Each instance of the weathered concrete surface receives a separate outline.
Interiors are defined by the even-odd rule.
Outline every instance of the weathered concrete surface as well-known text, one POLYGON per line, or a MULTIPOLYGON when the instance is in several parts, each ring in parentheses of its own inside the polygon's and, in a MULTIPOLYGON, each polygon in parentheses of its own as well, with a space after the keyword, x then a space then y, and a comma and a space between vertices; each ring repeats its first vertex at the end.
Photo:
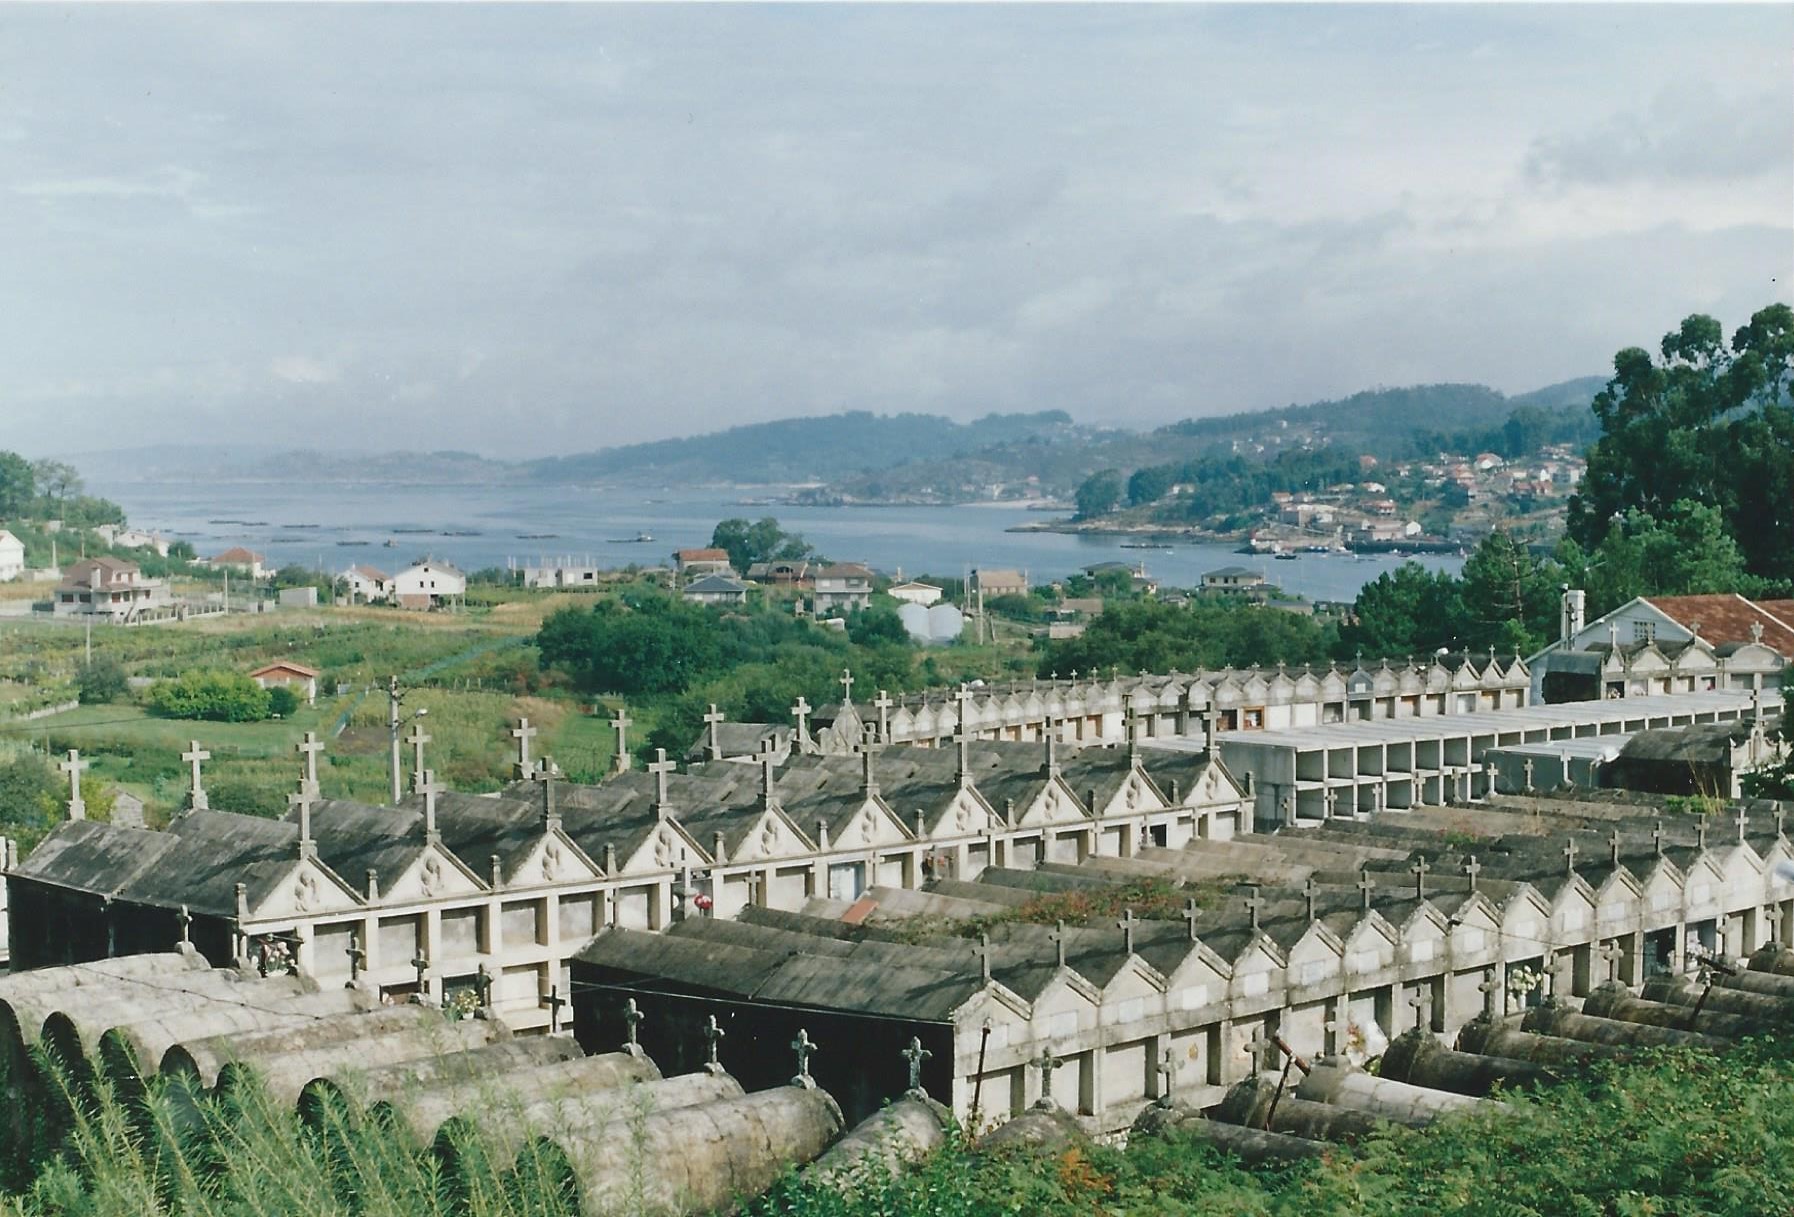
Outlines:
POLYGON ((1088 1141, 1088 1136, 1074 1116, 1057 1106, 1036 1104, 1017 1116, 996 1127, 978 1140, 977 1147, 982 1150, 999 1150, 1018 1147, 1039 1147, 1057 1149, 1088 1141))
MULTIPOLYGON (((509 1036, 509 1029, 495 1020, 472 1019, 450 1022, 440 1019, 433 1023, 277 1054, 266 1054, 221 1066, 217 1088, 221 1095, 241 1086, 248 1075, 254 1074, 271 1104, 294 1106, 307 1085, 315 1080, 356 1069, 379 1067, 477 1048, 509 1036)), ((351 1024, 365 1019, 348 1019, 351 1024)))
POLYGON ((1745 970, 1733 975, 1717 975, 1714 979, 1715 988, 1752 992, 1794 1000, 1794 977, 1770 973, 1745 970))
POLYGON ((1386 1123, 1370 1113, 1356 1108, 1299 1099, 1287 1088, 1272 1106, 1277 1083, 1266 1075, 1257 1075, 1243 1080, 1235 1085, 1216 1109, 1217 1119, 1247 1128, 1264 1129, 1269 1121, 1269 1131, 1321 1141, 1356 1141, 1369 1136, 1386 1123))
POLYGON ((1486 1096, 1497 1084, 1511 1088, 1545 1085, 1558 1080, 1557 1075, 1543 1065, 1515 1059, 1453 1050, 1442 1045, 1435 1036, 1425 1030, 1413 1029, 1398 1037, 1383 1054, 1379 1076, 1392 1081, 1479 1097, 1486 1096))
POLYGON ((1343 1063, 1316 1063, 1295 1089, 1297 1099, 1354 1108, 1379 1118, 1414 1127, 1424 1126, 1449 1113, 1474 1110, 1485 1104, 1485 1100, 1458 1093, 1427 1088, 1376 1076, 1343 1063))
POLYGON ((168 1050, 178 1043, 237 1033, 243 1034, 302 1025, 318 1020, 360 1016, 375 1009, 375 998, 359 990, 334 989, 246 1006, 236 1003, 220 1003, 190 1011, 162 1012, 146 1020, 117 1024, 100 1036, 98 1054, 102 1069, 115 1084, 137 1087, 157 1067, 168 1050))
POLYGON ((1717 1037, 1736 1039, 1763 1034, 1774 1029, 1774 1023, 1751 1017, 1715 1011, 1708 1007, 1698 1009, 1635 998, 1621 985, 1602 985, 1584 1001, 1583 1013, 1589 1016, 1684 1031, 1694 1031, 1717 1037))
POLYGON ((952 1117, 948 1109, 924 1096, 911 1093, 868 1117, 812 1165, 810 1177, 838 1187, 849 1186, 856 1175, 893 1175, 945 1144, 952 1117))
POLYGON ((372 1099, 403 1103, 407 1097, 458 1087, 467 1090, 469 1107, 504 1089, 509 1078, 519 1071, 581 1059, 582 1051, 571 1037, 538 1035, 508 1039, 471 1049, 368 1069, 354 1068, 309 1083, 299 1100, 300 1115, 310 1121, 322 1115, 324 1102, 336 1102, 350 1118, 358 1118, 372 1099))
POLYGON ((1639 996, 1644 1000, 1675 1006, 1694 1008, 1745 1017, 1782 1031, 1794 1031, 1794 999, 1722 987, 1717 984, 1708 989, 1688 979, 1665 974, 1651 978, 1644 985, 1639 996))
POLYGON ((1495 1022, 1478 1018, 1460 1028, 1457 1044, 1458 1051, 1482 1054, 1558 1068, 1579 1068, 1595 1061, 1616 1058, 1623 1054, 1624 1049, 1611 1045, 1531 1032, 1505 1022, 1495 1022))
POLYGON ((557 1145, 588 1213, 636 1212, 689 1214, 710 1213, 729 1208, 737 1196, 755 1196, 766 1190, 786 1169, 815 1160, 842 1131, 844 1121, 837 1103, 824 1091, 787 1086, 721 1102, 700 1104, 645 1117, 620 1136, 575 1137, 557 1145))
POLYGON ((446 1080, 408 1094, 394 1093, 372 1100, 370 1111, 393 1127, 405 1131, 419 1148, 433 1143, 443 1125, 457 1116, 481 1113, 521 1112, 533 1105, 565 1098, 588 1097, 633 1083, 659 1080, 659 1069, 647 1058, 620 1052, 588 1057, 578 1057, 514 1069, 500 1076, 477 1075, 464 1080, 446 1080))
POLYGON ((215 1088, 221 1067, 235 1061, 248 1061, 381 1034, 400 1029, 415 1029, 446 1022, 442 1013, 431 1007, 401 1004, 350 1018, 313 1020, 306 1023, 268 1028, 244 1033, 232 1032, 181 1042, 170 1047, 164 1054, 158 1069, 165 1075, 186 1077, 205 1089, 215 1088))
POLYGON ((1774 943, 1768 943, 1749 957, 1748 970, 1784 976, 1794 976, 1794 951, 1780 946, 1774 943))
POLYGON ((1180 1105, 1164 1106, 1153 1105, 1140 1115, 1133 1126, 1133 1135, 1161 1135, 1173 1133, 1203 1140, 1238 1159, 1245 1165, 1318 1157, 1325 1151, 1323 1142, 1206 1118, 1200 1110, 1180 1105))
POLYGON ((1523 1030, 1625 1048, 1656 1047, 1690 1047, 1719 1051, 1729 1046, 1731 1041, 1710 1035, 1576 1013, 1563 1008, 1541 1007, 1528 1012, 1522 1024, 1523 1030))

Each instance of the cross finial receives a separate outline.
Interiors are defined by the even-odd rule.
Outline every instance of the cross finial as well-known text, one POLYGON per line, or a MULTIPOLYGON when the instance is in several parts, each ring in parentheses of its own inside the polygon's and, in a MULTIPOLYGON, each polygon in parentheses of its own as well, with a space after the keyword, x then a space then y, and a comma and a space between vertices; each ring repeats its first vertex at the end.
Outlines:
POLYGON ((633 1049, 639 1047, 638 1034, 638 1026, 644 1017, 633 997, 626 1000, 622 1016, 626 1026, 626 1048, 633 1049))
POLYGON ((1158 1062, 1157 1069, 1159 1080, 1159 1104, 1170 1105, 1175 1085, 1176 1057, 1168 1046, 1163 1052, 1158 1062))
POLYGON ((977 942, 972 949, 979 959, 980 964, 981 980, 985 983, 989 983, 991 979, 991 946, 988 933, 980 932, 977 942))
POLYGON ((1614 942, 1610 940, 1603 942, 1596 947, 1596 952, 1609 963, 1608 977, 1610 981, 1619 979, 1619 963, 1626 953, 1614 942))
POLYGON ((69 777, 70 791, 67 802, 68 816, 71 821, 85 819, 85 807, 81 790, 81 773, 89 767, 91 763, 81 759, 78 750, 70 749, 67 753, 67 759, 59 764, 58 768, 69 777))
POLYGON ((1468 879, 1469 889, 1473 893, 1476 889, 1478 876, 1483 868, 1474 855, 1471 855, 1463 865, 1463 869, 1468 879))
POLYGON ((1535 760, 1527 757, 1523 764, 1524 782, 1524 789, 1526 793, 1533 793, 1535 789, 1535 760))
POLYGON ((1662 819, 1657 819, 1654 823, 1654 827, 1651 835, 1656 856, 1660 858, 1664 855, 1664 844, 1665 832, 1662 819))
POLYGON ((933 1053, 922 1046, 919 1036, 912 1036, 909 1046, 900 1054, 906 1059, 908 1067, 908 1093, 919 1095, 925 1095, 921 1082, 921 1071, 923 1062, 931 1058, 933 1053))
POLYGON ((1566 874, 1573 876, 1575 872, 1575 860, 1578 852, 1578 848, 1574 837, 1566 838, 1562 852, 1566 860, 1566 874))
POLYGON ((1135 947, 1135 935, 1136 919, 1133 911, 1130 907, 1124 909, 1122 917, 1117 922, 1119 928, 1123 931, 1124 939, 1124 949, 1129 954, 1133 954, 1135 947))
POLYGON ((707 1042, 707 1068, 713 1072, 720 1072, 720 1042, 726 1035, 726 1031, 720 1027, 714 1014, 708 1017, 702 1032, 707 1042))
POLYGON ((350 978, 351 982, 359 980, 362 970, 366 967, 366 952, 362 945, 359 934, 352 933, 349 940, 349 945, 344 952, 348 959, 350 967, 350 978))
POLYGON ((193 919, 187 904, 181 904, 175 917, 179 925, 181 937, 180 941, 184 944, 190 944, 190 927, 193 919))
POLYGON ((820 1047, 810 1039, 806 1030, 800 1028, 791 1046, 797 1058, 798 1066, 798 1073, 792 1080, 792 1084, 807 1088, 813 1088, 814 1084, 810 1074, 810 1058, 820 1047))
POLYGON ((627 742, 627 730, 634 722, 627 714, 626 707, 619 704, 610 722, 616 736, 615 757, 613 768, 615 772, 625 772, 629 764, 627 742))
POLYGON ((311 810, 315 797, 314 788, 308 787, 286 797, 290 809, 296 809, 298 816, 298 844, 302 857, 309 857, 315 850, 315 843, 311 834, 311 810))
POLYGON ((1193 897, 1186 901, 1182 916, 1187 921, 1188 935, 1190 942, 1197 942, 1197 922, 1202 914, 1197 902, 1193 897))
POLYGON ((421 952, 410 962, 417 976, 417 995, 420 1001, 427 1000, 428 996, 428 977, 430 969, 430 962, 421 952))
POLYGON ((707 747, 708 759, 715 760, 722 760, 722 749, 720 739, 720 726, 726 719, 726 715, 720 711, 715 703, 710 703, 707 711, 701 718, 707 726, 708 743, 707 747))
POLYGON ((884 689, 880 689, 873 703, 878 715, 877 725, 878 739, 881 743, 889 741, 889 711, 894 707, 895 702, 884 689))
POLYGON ((406 740, 413 752, 413 792, 421 792, 425 775, 424 756, 424 747, 432 738, 423 731, 421 720, 414 720, 406 740))
POLYGON ((1426 897, 1425 884, 1425 878, 1430 868, 1425 856, 1421 854, 1410 866, 1410 872, 1415 876, 1416 884, 1416 898, 1423 901, 1426 897))
POLYGON ((426 840, 433 843, 440 839, 437 821, 437 799, 443 788, 437 784, 432 770, 421 770, 418 775, 417 792, 422 795, 424 802, 424 828, 426 840))
POLYGON ((307 788, 315 795, 319 790, 318 767, 317 757, 325 748, 324 743, 318 739, 315 732, 307 731, 301 741, 295 745, 295 751, 303 756, 304 780, 307 788))
POLYGON ((211 753, 201 748, 199 741, 191 740, 189 750, 180 754, 180 759, 188 763, 190 770, 190 785, 188 797, 188 807, 193 810, 204 810, 208 808, 208 800, 202 784, 201 763, 211 758, 211 753))
POLYGON ((1370 874, 1368 863, 1360 866, 1359 876, 1355 884, 1361 895, 1361 909, 1367 913, 1371 907, 1371 895, 1376 885, 1370 874))
POLYGON ((1263 902, 1260 892, 1260 885, 1253 883, 1245 885, 1249 894, 1242 901, 1248 912, 1250 928, 1255 931, 1259 929, 1260 912, 1263 902))
POLYGON ((843 689, 843 705, 851 705, 851 692, 854 681, 850 668, 844 668, 839 679, 843 689))
POLYGON ((1315 920, 1318 891, 1318 885, 1312 872, 1304 878, 1303 891, 1307 920, 1311 921, 1315 920))
POLYGON ((1057 965, 1062 968, 1066 966, 1067 955, 1065 922, 1061 920, 1055 923, 1055 929, 1049 933, 1049 937, 1056 947, 1056 955, 1057 965))
POLYGON ((668 775, 676 770, 676 764, 668 760, 664 748, 656 748, 656 761, 648 764, 646 768, 653 776, 655 784, 655 810, 665 810, 668 805, 668 775))
POLYGON ((517 726, 511 729, 510 734, 517 744, 518 755, 517 762, 517 775, 519 779, 528 779, 532 772, 530 753, 531 749, 531 741, 538 732, 537 728, 533 727, 527 717, 519 717, 517 726))
POLYGON ((755 758, 762 771, 761 799, 763 807, 770 809, 776 806, 778 802, 776 791, 776 744, 772 738, 768 737, 762 740, 755 758))
POLYGON ((1697 816, 1696 827, 1697 847, 1703 851, 1707 848, 1708 825, 1707 816, 1703 813, 1697 816))
POLYGON ((1748 813, 1742 802, 1737 809, 1735 817, 1735 823, 1737 831, 1737 839, 1740 844, 1745 843, 1748 826, 1748 813))

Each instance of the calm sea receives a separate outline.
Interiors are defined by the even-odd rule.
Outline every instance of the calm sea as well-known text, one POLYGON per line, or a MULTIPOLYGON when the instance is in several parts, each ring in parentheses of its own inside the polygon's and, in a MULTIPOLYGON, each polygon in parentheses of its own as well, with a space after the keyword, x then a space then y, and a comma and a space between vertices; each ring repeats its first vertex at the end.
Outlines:
MULTIPOLYGON (((833 559, 860 561, 886 572, 959 576, 973 566, 1020 568, 1037 582, 1071 574, 1090 564, 1113 560, 1140 562, 1167 587, 1194 586, 1203 572, 1234 563, 1259 569, 1284 589, 1315 599, 1352 599, 1363 584, 1399 564, 1397 556, 1302 555, 1293 561, 1274 561, 1235 554, 1229 546, 1180 543, 1165 551, 1122 548, 1121 539, 1004 531, 1012 525, 1050 517, 1009 507, 804 507, 751 504, 725 491, 650 491, 491 486, 332 485, 164 482, 94 484, 92 491, 122 504, 133 524, 190 541, 202 556, 239 544, 260 551, 276 564, 298 563, 337 572, 360 562, 390 571, 428 554, 469 570, 564 556, 612 567, 664 564, 674 549, 706 545, 715 522, 725 517, 774 515, 833 559), (653 536, 651 543, 632 540, 641 532, 653 536)), ((1461 558, 1428 556, 1418 559, 1429 568, 1457 570, 1461 558)))

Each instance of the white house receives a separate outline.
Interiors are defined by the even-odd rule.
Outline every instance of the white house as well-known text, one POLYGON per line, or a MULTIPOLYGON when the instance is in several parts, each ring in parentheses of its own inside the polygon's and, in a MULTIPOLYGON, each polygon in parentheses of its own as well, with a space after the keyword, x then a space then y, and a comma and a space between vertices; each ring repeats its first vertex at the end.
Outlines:
POLYGON ((315 703, 319 671, 308 666, 288 660, 281 660, 261 667, 248 674, 262 688, 291 687, 307 705, 315 703))
POLYGON ((169 544, 166 539, 154 533, 126 526, 106 524, 97 527, 93 530, 109 544, 120 548, 139 549, 149 549, 163 557, 167 557, 169 544))
POLYGON ((404 608, 422 610, 451 607, 465 598, 466 576, 448 563, 432 559, 425 559, 398 573, 390 581, 390 597, 393 602, 404 608))
POLYGON ((9 531, 0 528, 0 581, 10 581, 19 577, 25 570, 25 552, 23 543, 9 531))
POLYGON ((889 594, 897 600, 926 607, 934 604, 940 600, 943 594, 943 588, 913 580, 896 584, 889 589, 889 594))
POLYGON ((103 556, 78 561, 67 568, 56 591, 52 609, 55 615, 103 616, 115 621, 128 621, 146 611, 167 605, 171 599, 166 581, 144 578, 137 563, 103 556))
POLYGON ((863 609, 869 605, 872 591, 873 574, 867 567, 854 563, 841 563, 828 566, 814 573, 814 609, 818 617, 829 611, 863 609))
POLYGON ((384 603, 391 597, 391 577, 381 570, 368 565, 353 565, 346 570, 340 579, 349 603, 384 603))
POLYGON ((213 557, 197 564, 220 570, 229 569, 243 574, 252 579, 259 579, 265 576, 268 572, 263 555, 241 546, 228 549, 213 557))
POLYGON ((709 574, 694 580, 683 589, 681 595, 686 601, 702 604, 744 604, 747 598, 748 588, 746 584, 731 575, 719 574, 709 574))

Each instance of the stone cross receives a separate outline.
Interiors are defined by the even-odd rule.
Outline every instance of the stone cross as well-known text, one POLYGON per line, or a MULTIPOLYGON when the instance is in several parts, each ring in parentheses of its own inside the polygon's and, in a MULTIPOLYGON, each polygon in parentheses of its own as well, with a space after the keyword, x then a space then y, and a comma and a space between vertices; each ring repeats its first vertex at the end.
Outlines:
POLYGON ((844 668, 839 680, 843 688, 843 705, 851 705, 851 692, 854 680, 850 669, 844 668))
POLYGON ((1050 1046, 1043 1046, 1040 1055, 1029 1063, 1040 1072, 1040 1094, 1042 1102, 1052 1102, 1052 1075, 1063 1063, 1053 1055, 1050 1046))
POLYGON ((59 764, 58 768, 68 777, 70 784, 70 792, 67 802, 68 816, 70 820, 85 820, 85 807, 81 791, 81 773, 90 766, 90 762, 81 760, 78 750, 70 749, 67 754, 67 759, 59 764))
POLYGON ((419 770, 415 793, 422 795, 424 802, 424 829, 426 841, 434 843, 440 839, 437 822, 437 798, 445 789, 437 783, 432 770, 419 770))
POLYGON ((351 934, 349 941, 349 945, 344 952, 349 962, 351 983, 357 981, 366 965, 366 950, 362 947, 359 935, 351 934))
POLYGON ((1524 791, 1529 794, 1535 792, 1535 761, 1528 757, 1524 762, 1523 768, 1524 774, 1524 791))
POLYGON ((518 755, 517 768, 519 778, 527 778, 531 770, 530 752, 532 739, 538 732, 537 728, 533 727, 527 717, 520 717, 516 728, 511 729, 510 734, 517 742, 518 755))
POLYGON ((1576 840, 1572 837, 1567 839, 1562 851, 1566 859, 1567 866, 1566 873, 1572 877, 1575 872, 1574 865, 1578 850, 1576 840))
POLYGON ((1774 818, 1776 829, 1776 834, 1778 838, 1784 837, 1785 810, 1778 802, 1777 809, 1774 814, 1774 818))
POLYGON ((1242 901, 1249 914, 1249 925, 1252 930, 1259 930, 1259 924, 1260 912, 1263 902, 1260 892, 1260 884, 1246 884, 1249 895, 1242 901))
POLYGON ((1057 965, 1062 968, 1066 966, 1066 935, 1065 924, 1062 920, 1055 923, 1055 929, 1049 933, 1050 940, 1055 944, 1056 950, 1057 965))
POLYGON ((1416 880, 1416 899, 1425 900, 1425 876, 1430 868, 1423 854, 1409 867, 1416 880))
POLYGON ((720 1072, 720 1042, 726 1035, 726 1031, 718 1025, 716 1018, 713 1014, 708 1017, 702 1033, 707 1042, 707 1068, 714 1072, 720 1072))
POLYGON ((1186 901, 1182 916, 1187 921, 1189 941, 1193 942, 1197 941, 1197 922, 1202 914, 1197 902, 1193 897, 1186 901))
POLYGON ((1251 1072, 1256 1075, 1263 1066, 1266 1054, 1272 1043, 1266 1036, 1264 1025, 1254 1025, 1252 1035, 1243 1049, 1249 1054, 1251 1061, 1251 1072))
POLYGON ((796 700, 791 710, 795 723, 798 737, 800 741, 807 740, 807 720, 812 708, 801 694, 796 700))
POLYGON ((1735 822, 1737 830, 1737 838, 1740 844, 1745 843, 1748 824, 1748 814, 1743 804, 1740 804, 1735 817, 1735 822))
POLYGON ((1176 1059, 1171 1049, 1167 1046, 1158 1062, 1159 1096, 1160 1103, 1169 1105, 1174 1088, 1176 1069, 1176 1059))
POLYGON ((1337 817, 1337 804, 1338 798, 1336 789, 1328 788, 1324 795, 1326 818, 1331 819, 1337 817))
POLYGON ((989 934, 981 932, 978 937, 977 944, 972 948, 974 953, 979 957, 982 982, 988 983, 991 979, 991 948, 989 934))
POLYGON ((963 727, 963 721, 961 727, 955 733, 953 737, 957 750, 957 775, 962 782, 966 781, 970 775, 969 745, 972 738, 969 732, 963 727))
POLYGON ((889 724, 889 711, 894 707, 895 703, 884 689, 880 689, 873 703, 877 711, 878 718, 877 729, 879 742, 888 742, 890 733, 889 724))
POLYGON ((319 790, 318 766, 317 757, 325 748, 324 743, 317 739, 315 732, 308 731, 301 742, 295 745, 295 751, 302 754, 306 787, 315 797, 319 790))
POLYGON ((1706 816, 1703 814, 1697 817, 1696 826, 1697 847, 1702 851, 1706 850, 1707 846, 1708 824, 1706 816))
POLYGON ((810 1057, 817 1051, 819 1046, 810 1040, 806 1030, 800 1028, 791 1046, 797 1058, 798 1066, 798 1073, 792 1080, 792 1084, 807 1088, 813 1088, 814 1084, 810 1074, 810 1057))
POLYGON ((1371 909, 1371 895, 1376 886, 1375 881, 1371 878, 1368 864, 1361 866, 1356 884, 1361 896, 1361 910, 1367 912, 1371 909))
POLYGON ((715 760, 722 760, 722 749, 720 739, 720 725, 726 721, 726 715, 720 711, 715 703, 710 703, 708 710, 702 717, 702 721, 707 725, 708 743, 707 747, 708 759, 715 760))
POLYGON ((1652 835, 1654 850, 1657 857, 1662 858, 1664 851, 1664 843, 1665 833, 1662 819, 1657 819, 1654 824, 1652 835))
POLYGON ((1123 916, 1117 922, 1119 928, 1123 931, 1125 952, 1133 955, 1135 947, 1135 934, 1136 918, 1131 908, 1124 908, 1123 916))
POLYGON ((1474 855, 1471 855, 1463 865, 1463 869, 1468 879, 1469 889, 1473 893, 1476 889, 1478 876, 1483 868, 1474 855))
POLYGON ((298 810, 298 842, 302 856, 308 856, 315 846, 311 833, 311 810, 315 797, 315 787, 309 787, 287 796, 288 807, 298 810))
POLYGON ((1616 827, 1611 830, 1608 843, 1610 852, 1610 864, 1617 868, 1620 864, 1620 858, 1622 850, 1622 839, 1619 829, 1616 827))
POLYGON ((1432 1000, 1430 990, 1424 986, 1416 988, 1408 1003, 1415 1011, 1415 1029, 1423 1029, 1429 1022, 1428 1014, 1431 1008, 1432 1000))
POLYGON ((1496 995, 1502 988, 1496 967, 1485 968, 1484 977, 1477 987, 1484 995, 1483 1016, 1492 1021, 1496 1016, 1496 995))
POLYGON ((860 748, 862 756, 862 783, 864 793, 869 796, 875 795, 880 791, 875 772, 876 755, 885 745, 869 733, 862 741, 860 748))
POLYGON ((566 1004, 566 1000, 559 994, 558 985, 550 988, 548 999, 550 1014, 549 1034, 559 1032, 559 1012, 566 1004))
POLYGON ((201 762, 210 759, 212 754, 200 747, 199 741, 192 740, 188 751, 182 753, 180 759, 188 763, 190 770, 190 787, 188 799, 189 808, 195 810, 203 810, 208 808, 208 800, 202 784, 201 773, 201 762))
POLYGON ((1617 980, 1619 976, 1619 963, 1626 953, 1614 941, 1606 941, 1597 946, 1596 951, 1609 964, 1608 977, 1609 981, 1617 980))
POLYGON ((1304 879, 1303 892, 1306 909, 1306 917, 1310 922, 1315 919, 1318 885, 1312 872, 1304 879))
POLYGON ((475 977, 475 989, 479 1004, 483 1008, 489 1008, 491 1004, 492 975, 483 961, 477 965, 475 977))
POLYGON ((1058 771, 1057 751, 1059 722, 1049 713, 1044 719, 1042 725, 1042 736, 1045 746, 1045 760, 1046 772, 1050 775, 1058 771))
POLYGON ((668 775, 676 770, 676 763, 667 760, 665 749, 656 749, 656 760, 647 765, 648 772, 653 775, 655 783, 655 806, 657 810, 666 808, 668 804, 668 775))
POLYGON ((630 763, 627 745, 627 731, 634 721, 627 715, 626 707, 619 705, 609 723, 616 733, 616 745, 612 768, 614 773, 626 772, 630 763))
POLYGON ((638 1026, 644 1017, 633 998, 628 998, 625 1004, 622 1018, 626 1025, 626 1047, 633 1049, 639 1047, 638 1034, 638 1026))
POLYGON ((182 944, 190 944, 190 928, 193 918, 186 903, 179 906, 176 919, 179 924, 182 944))
POLYGON ((405 738, 413 753, 413 792, 421 792, 423 782, 425 777, 424 754, 424 746, 433 738, 423 731, 421 721, 414 720, 409 735, 405 738))
POLYGON ((420 1000, 428 1000, 428 975, 430 967, 429 961, 421 952, 410 962, 417 976, 418 996, 420 1000))
POLYGON ((912 1036, 909 1046, 900 1054, 906 1059, 908 1067, 908 1092, 915 1094, 924 1094, 921 1082, 921 1071, 923 1062, 931 1058, 933 1053, 922 1046, 919 1036, 912 1036))

